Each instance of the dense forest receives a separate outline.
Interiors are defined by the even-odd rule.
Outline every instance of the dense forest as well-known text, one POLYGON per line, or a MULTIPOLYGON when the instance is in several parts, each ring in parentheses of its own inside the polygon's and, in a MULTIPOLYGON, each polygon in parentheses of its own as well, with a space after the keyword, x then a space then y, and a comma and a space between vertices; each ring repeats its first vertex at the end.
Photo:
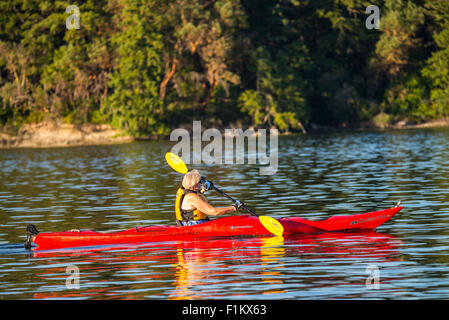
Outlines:
POLYGON ((210 127, 237 126, 276 127, 283 131, 297 131, 312 124, 350 127, 366 122, 387 122, 402 119, 417 122, 446 117, 449 112, 449 0, 398 0, 376 1, 352 0, 93 0, 76 2, 39 0, 1 0, 0 5, 0 127, 12 129, 27 123, 53 121, 65 123, 106 123, 136 136, 169 134, 172 129, 197 119, 210 127), (366 21, 370 15, 365 9, 371 5, 378 5, 380 15, 379 28, 367 28, 366 21), (72 28, 76 11, 65 10, 73 4, 79 9, 79 28, 72 28))

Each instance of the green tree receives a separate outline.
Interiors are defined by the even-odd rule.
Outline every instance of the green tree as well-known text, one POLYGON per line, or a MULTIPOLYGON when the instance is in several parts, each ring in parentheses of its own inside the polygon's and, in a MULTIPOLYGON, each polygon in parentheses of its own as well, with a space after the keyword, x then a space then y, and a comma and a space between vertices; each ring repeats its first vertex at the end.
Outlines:
POLYGON ((18 127, 29 114, 41 114, 49 109, 45 99, 45 91, 40 82, 43 65, 51 63, 54 50, 61 43, 64 33, 63 28, 57 28, 55 13, 61 7, 61 2, 53 3, 49 1, 27 1, 13 0, 0 2, 0 94, 3 110, 3 122, 18 127))
POLYGON ((365 28, 366 7, 372 3, 368 0, 330 0, 310 1, 288 0, 82 0, 77 3, 81 14, 80 30, 67 30, 65 24, 68 14, 64 10, 72 3, 65 1, 10 0, 0 2, 0 123, 19 127, 22 123, 52 120, 82 123, 88 122, 109 123, 134 135, 168 134, 172 128, 199 118, 209 125, 221 126, 231 123, 270 127, 275 126, 284 131, 303 130, 303 124, 349 125, 372 119, 380 111, 388 112, 388 118, 405 117, 419 121, 448 115, 449 95, 449 3, 442 0, 391 0, 378 3, 381 8, 380 30, 369 30, 365 28))
POLYGON ((171 0, 154 9, 163 17, 164 50, 163 57, 164 75, 160 85, 159 95, 170 110, 181 110, 185 117, 187 109, 191 110, 198 116, 204 116, 211 103, 220 104, 220 101, 214 101, 218 93, 224 92, 225 96, 229 96, 230 87, 240 84, 240 77, 232 69, 234 57, 232 53, 235 46, 235 35, 245 23, 245 18, 238 0, 195 1, 171 0))
POLYGON ((21 110, 20 117, 26 121, 39 121, 43 119, 59 120, 68 115, 72 121, 85 122, 93 120, 92 115, 98 109, 106 95, 108 74, 112 67, 108 37, 111 32, 107 1, 84 1, 79 6, 81 17, 80 29, 67 30, 65 22, 69 15, 65 11, 70 3, 63 1, 33 1, 14 1, 2 4, 4 10, 1 19, 3 33, 1 33, 2 41, 0 56, 5 63, 3 68, 6 72, 5 82, 0 89, 0 95, 3 99, 4 108, 12 107, 21 110), (16 94, 23 98, 17 99, 16 94))
POLYGON ((247 43, 247 49, 242 51, 242 60, 246 66, 242 69, 245 89, 238 98, 240 110, 249 115, 254 126, 275 126, 284 131, 292 129, 300 129, 304 131, 303 123, 307 123, 309 116, 306 103, 306 97, 308 83, 306 79, 312 68, 312 64, 306 44, 303 32, 303 25, 297 22, 303 8, 297 1, 273 1, 269 0, 257 1, 247 0, 243 2, 248 18, 247 43))
POLYGON ((64 42, 54 51, 51 63, 44 65, 41 83, 48 96, 47 100, 50 101, 51 113, 60 117, 64 117, 70 122, 82 123, 89 122, 104 122, 100 114, 100 107, 107 95, 109 75, 113 67, 113 53, 109 41, 109 35, 114 32, 111 19, 109 3, 105 1, 87 1, 79 6, 80 14, 80 29, 69 30, 65 28, 65 22, 69 15, 64 11, 65 7, 61 6, 58 12, 51 15, 46 19, 52 21, 50 25, 64 26, 64 42))
POLYGON ((301 119, 304 120, 306 116, 304 99, 301 93, 303 89, 302 79, 298 75, 293 64, 295 58, 302 50, 295 50, 294 55, 289 55, 283 51, 277 53, 277 59, 273 60, 264 48, 258 48, 254 55, 254 59, 257 65, 256 75, 256 90, 248 89, 243 92, 239 98, 239 105, 242 111, 247 113, 251 116, 253 125, 256 126, 266 125, 270 127, 275 126, 284 131, 291 129, 304 129, 301 119))
POLYGON ((434 117, 449 116, 449 2, 445 1, 427 1, 426 6, 429 10, 429 12, 435 21, 437 26, 434 38, 436 44, 438 48, 426 62, 426 66, 422 69, 422 74, 430 81, 431 85, 430 97, 432 113, 434 117))
POLYGON ((386 2, 385 13, 382 14, 381 23, 380 27, 382 32, 379 40, 376 45, 376 55, 373 62, 375 68, 393 80, 396 77, 398 77, 401 71, 409 62, 409 55, 410 49, 418 44, 418 40, 415 36, 418 28, 424 21, 424 16, 423 9, 411 1, 401 0, 392 0, 386 2))
POLYGON ((162 61, 163 45, 161 29, 163 18, 153 12, 152 8, 158 4, 158 0, 144 0, 140 1, 128 0, 114 2, 114 21, 118 30, 111 37, 111 43, 116 49, 117 58, 116 67, 110 76, 109 86, 111 91, 106 100, 102 109, 108 116, 113 125, 119 128, 125 128, 129 133, 137 136, 152 134, 166 134, 168 129, 162 124, 163 114, 163 106, 159 97, 159 84, 163 75, 162 61))

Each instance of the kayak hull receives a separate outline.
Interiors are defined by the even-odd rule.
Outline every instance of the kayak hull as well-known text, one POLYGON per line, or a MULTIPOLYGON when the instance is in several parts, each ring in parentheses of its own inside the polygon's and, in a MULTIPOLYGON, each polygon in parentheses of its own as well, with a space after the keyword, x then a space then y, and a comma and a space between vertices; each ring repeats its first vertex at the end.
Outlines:
MULTIPOLYGON (((37 246, 32 250, 45 250, 114 244, 137 243, 183 240, 190 240, 200 238, 233 237, 242 236, 273 236, 259 221, 257 217, 246 215, 232 216, 216 219, 195 226, 148 226, 138 227, 127 230, 111 232, 83 231, 73 231, 42 233, 32 236, 32 241, 37 246)), ((282 218, 278 220, 284 228, 284 236, 334 231, 361 230, 374 229, 387 221, 400 211, 403 207, 399 207, 384 210, 347 216, 336 216, 320 221, 313 221, 297 217, 282 218)))

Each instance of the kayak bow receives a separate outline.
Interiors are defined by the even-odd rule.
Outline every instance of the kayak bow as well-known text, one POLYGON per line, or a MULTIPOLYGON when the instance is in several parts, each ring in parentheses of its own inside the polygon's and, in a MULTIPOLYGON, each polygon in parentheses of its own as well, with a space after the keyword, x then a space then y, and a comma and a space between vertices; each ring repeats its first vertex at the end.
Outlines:
MULTIPOLYGON (((241 215, 215 219, 198 225, 188 226, 146 226, 133 228, 128 230, 99 232, 88 230, 84 231, 76 230, 61 232, 39 232, 32 224, 27 227, 28 234, 26 247, 31 248, 31 242, 36 244, 35 250, 44 250, 113 244, 137 243, 182 240, 192 240, 200 238, 218 237, 253 236, 270 236, 274 235, 264 227, 255 216, 241 215)), ((390 209, 353 215, 336 216, 320 221, 314 221, 296 217, 281 218, 278 220, 284 229, 284 236, 334 231, 355 231, 373 229, 381 225, 390 219, 402 209, 402 207, 395 207, 390 209)))

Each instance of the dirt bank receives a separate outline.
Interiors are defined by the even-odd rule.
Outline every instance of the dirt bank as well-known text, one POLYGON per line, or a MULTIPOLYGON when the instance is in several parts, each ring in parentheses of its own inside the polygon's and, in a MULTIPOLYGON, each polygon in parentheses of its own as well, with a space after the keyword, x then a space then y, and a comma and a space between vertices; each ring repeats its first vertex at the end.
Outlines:
POLYGON ((131 137, 123 135, 121 131, 114 129, 108 125, 101 125, 85 124, 81 125, 63 124, 54 124, 41 123, 37 124, 27 124, 22 127, 16 135, 12 135, 6 132, 0 132, 0 148, 25 147, 35 148, 46 147, 57 147, 87 145, 110 144, 129 142, 134 140, 131 137))
MULTIPOLYGON (((22 127, 17 134, 13 135, 4 131, 0 131, 0 148, 32 148, 55 147, 113 144, 130 142, 135 140, 134 138, 124 135, 122 131, 114 129, 108 125, 100 125, 86 124, 80 125, 39 123, 37 124, 27 124, 22 127)), ((369 122, 352 127, 330 127, 311 124, 310 131, 348 131, 396 129, 424 128, 441 127, 449 127, 449 118, 419 123, 411 123, 406 120, 399 121, 391 123, 377 123, 369 122)), ((154 139, 158 137, 148 137, 147 139, 154 139)))
POLYGON ((449 118, 445 119, 441 119, 435 120, 419 123, 411 122, 407 120, 403 120, 392 122, 376 122, 378 123, 372 121, 360 123, 352 126, 324 126, 320 125, 312 124, 309 131, 358 131, 377 130, 400 129, 428 128, 449 127, 449 118))
POLYGON ((422 123, 416 124, 399 123, 394 127, 401 128, 422 128, 441 127, 449 127, 449 119, 442 119, 440 120, 436 120, 422 123))

